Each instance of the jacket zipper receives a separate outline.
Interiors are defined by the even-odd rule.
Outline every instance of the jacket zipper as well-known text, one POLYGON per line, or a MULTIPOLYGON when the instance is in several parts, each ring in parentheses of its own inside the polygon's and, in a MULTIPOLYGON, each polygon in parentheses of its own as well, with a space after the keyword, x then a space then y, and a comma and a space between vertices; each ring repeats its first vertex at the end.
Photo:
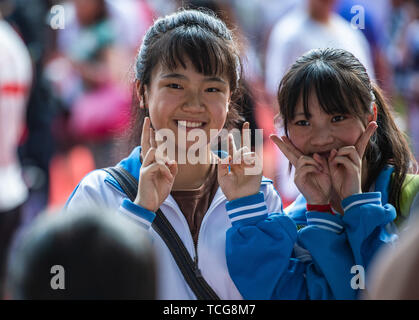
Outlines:
MULTIPOLYGON (((198 266, 198 255, 199 241, 202 228, 203 230, 204 223, 208 218, 209 214, 207 212, 212 213, 214 210, 224 199, 223 197, 219 196, 219 197, 216 201, 211 203, 210 207, 205 215, 198 232, 198 235, 196 247, 195 246, 190 230, 185 217, 179 209, 169 201, 164 203, 175 211, 182 221, 183 225, 186 230, 188 230, 189 237, 194 249, 194 255, 193 260, 194 264, 193 268, 197 277, 202 277, 202 275, 201 271, 198 266)), ((120 191, 113 184, 109 184, 118 191, 120 191)), ((218 190, 217 189, 216 196, 218 192, 218 190)), ((171 197, 170 194, 169 197, 171 197)))
MULTIPOLYGON (((212 202, 205 215, 204 216, 203 220, 202 220, 200 228, 198 232, 197 243, 195 250, 195 255, 194 260, 195 264, 195 268, 198 277, 198 273, 202 278, 202 274, 198 266, 198 253, 199 243, 201 231, 202 230, 204 226, 204 222, 209 219, 208 218, 209 214, 207 213, 212 213, 217 206, 223 201, 224 201, 224 198, 220 196, 219 198, 212 202)), ((214 199, 218 192, 218 189, 214 197, 214 199)))

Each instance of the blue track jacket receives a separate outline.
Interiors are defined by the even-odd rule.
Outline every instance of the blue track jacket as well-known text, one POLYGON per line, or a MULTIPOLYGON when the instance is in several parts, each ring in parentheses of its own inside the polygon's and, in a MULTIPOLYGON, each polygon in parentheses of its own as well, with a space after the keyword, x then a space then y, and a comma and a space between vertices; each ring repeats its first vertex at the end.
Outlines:
POLYGON ((387 167, 379 174, 372 192, 353 195, 343 200, 344 215, 311 211, 306 211, 306 201, 301 194, 292 205, 285 210, 286 214, 279 212, 258 215, 257 211, 266 211, 266 203, 262 193, 228 202, 226 208, 233 226, 227 231, 226 244, 227 265, 232 279, 242 295, 246 299, 356 299, 360 291, 359 277, 366 273, 371 260, 379 248, 384 244, 393 242, 397 237, 393 222, 396 216, 395 208, 388 201, 388 196, 392 167, 387 167))

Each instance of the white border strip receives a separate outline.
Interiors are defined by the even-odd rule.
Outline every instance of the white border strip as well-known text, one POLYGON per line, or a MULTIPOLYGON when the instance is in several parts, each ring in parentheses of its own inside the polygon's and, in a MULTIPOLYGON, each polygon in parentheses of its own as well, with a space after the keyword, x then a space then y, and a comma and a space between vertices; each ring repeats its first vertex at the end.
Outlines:
POLYGON ((375 202, 376 201, 381 202, 381 198, 370 198, 368 199, 367 199, 355 201, 346 206, 344 209, 345 212, 351 208, 352 207, 358 204, 362 204, 371 202, 375 202))
POLYGON ((237 216, 233 218, 231 218, 231 222, 234 222, 238 220, 250 218, 262 215, 267 214, 267 210, 263 210, 265 211, 259 212, 251 213, 237 216))
POLYGON ((316 227, 327 230, 331 231, 338 234, 341 233, 335 229, 325 226, 321 225, 313 225, 316 227))
POLYGON ((266 206, 265 202, 263 201, 256 204, 243 206, 241 206, 241 207, 229 210, 228 209, 228 214, 234 214, 241 211, 251 210, 252 209, 264 206, 266 206))
POLYGON ((313 218, 309 218, 308 220, 307 218, 307 222, 319 222, 328 224, 336 227, 340 229, 344 229, 342 228, 344 227, 334 222, 330 221, 326 219, 313 218))

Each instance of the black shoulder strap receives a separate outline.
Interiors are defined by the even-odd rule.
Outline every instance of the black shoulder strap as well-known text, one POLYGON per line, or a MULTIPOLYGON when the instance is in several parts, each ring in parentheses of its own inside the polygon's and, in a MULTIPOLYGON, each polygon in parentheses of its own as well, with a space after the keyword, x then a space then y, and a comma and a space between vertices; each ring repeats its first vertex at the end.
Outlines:
MULTIPOLYGON (((153 229, 156 231, 166 244, 184 277, 186 281, 196 296, 198 300, 220 300, 217 295, 202 276, 196 262, 193 261, 183 243, 174 229, 161 210, 157 209, 156 216, 152 224, 153 229)), ((130 173, 120 166, 105 168, 104 170, 114 177, 131 201, 134 201, 137 193, 138 186, 138 182, 130 173)))

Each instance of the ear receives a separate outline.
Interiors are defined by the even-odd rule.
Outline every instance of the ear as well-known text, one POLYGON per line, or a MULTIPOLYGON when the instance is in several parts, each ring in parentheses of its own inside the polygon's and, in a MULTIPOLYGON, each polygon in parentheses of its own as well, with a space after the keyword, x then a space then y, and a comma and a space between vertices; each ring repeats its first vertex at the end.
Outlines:
POLYGON ((142 96, 140 90, 141 92, 141 84, 139 80, 136 80, 135 83, 135 88, 138 100, 140 103, 140 107, 141 109, 145 107, 144 106, 142 96))
POLYGON ((375 102, 373 102, 372 105, 372 115, 371 113, 368 117, 368 122, 375 121, 377 121, 377 107, 375 102))
POLYGON ((142 109, 146 108, 146 102, 143 100, 146 100, 147 100, 147 87, 145 84, 144 89, 144 99, 143 98, 143 96, 141 94, 141 83, 138 79, 135 83, 135 86, 137 97, 140 103, 140 108, 142 109))

